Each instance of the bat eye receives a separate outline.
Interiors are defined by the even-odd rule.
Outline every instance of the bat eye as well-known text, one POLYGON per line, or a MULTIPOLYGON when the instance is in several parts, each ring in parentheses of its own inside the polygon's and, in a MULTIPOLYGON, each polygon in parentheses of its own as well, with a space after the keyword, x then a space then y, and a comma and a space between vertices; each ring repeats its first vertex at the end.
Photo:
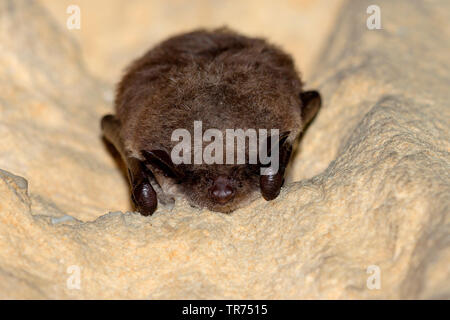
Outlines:
MULTIPOLYGON (((280 150, 286 141, 290 133, 290 131, 285 131, 287 132, 282 132, 279 137, 278 146, 278 147, 280 150)), ((264 141, 262 141, 262 147, 267 149, 267 155, 271 155, 272 150, 271 139, 272 141, 271 137, 269 137, 264 141)))
POLYGON ((163 171, 166 176, 174 177, 178 179, 183 179, 183 173, 176 168, 167 152, 160 150, 153 150, 149 151, 143 150, 141 152, 142 154, 148 162, 159 167, 163 171))
POLYGON ((231 200, 234 196, 235 192, 234 188, 232 187, 231 180, 226 176, 221 175, 217 177, 214 181, 213 185, 209 190, 210 197, 212 198, 214 202, 221 204, 225 204, 231 200))

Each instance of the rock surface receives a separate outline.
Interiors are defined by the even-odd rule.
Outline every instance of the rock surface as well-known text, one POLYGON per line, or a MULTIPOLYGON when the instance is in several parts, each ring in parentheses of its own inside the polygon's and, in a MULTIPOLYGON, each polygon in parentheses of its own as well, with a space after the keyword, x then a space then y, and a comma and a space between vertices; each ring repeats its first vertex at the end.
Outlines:
POLYGON ((450 238, 449 215, 450 193, 450 92, 450 42, 450 4, 446 1, 378 1, 382 11, 382 30, 367 30, 365 9, 372 3, 361 1, 345 4, 336 19, 336 23, 309 81, 309 86, 319 88, 324 98, 323 108, 304 136, 291 169, 291 182, 274 202, 258 201, 229 215, 194 209, 179 201, 172 210, 162 207, 151 217, 143 217, 135 213, 107 212, 111 210, 127 210, 129 198, 126 182, 117 165, 102 143, 98 126, 99 117, 111 108, 104 96, 111 89, 110 85, 93 77, 85 69, 77 42, 36 2, 1 0, 0 5, 0 167, 0 245, 0 298, 251 298, 351 298, 450 298, 450 238), (381 272, 380 288, 371 290, 367 282, 373 267, 381 272))
POLYGON ((230 0, 224 1, 192 0, 187 2, 183 0, 157 1, 139 0, 130 1, 118 0, 41 0, 42 5, 46 7, 59 25, 65 27, 67 18, 66 9, 71 4, 79 5, 81 12, 81 29, 69 31, 81 44, 83 56, 90 71, 107 83, 115 83, 131 60, 145 52, 149 47, 174 34, 201 27, 215 28, 227 25, 246 34, 268 37, 284 47, 288 52, 292 53, 302 73, 307 76, 311 73, 314 62, 333 24, 342 0, 299 0, 295 1, 285 0, 280 1, 264 0, 230 0))

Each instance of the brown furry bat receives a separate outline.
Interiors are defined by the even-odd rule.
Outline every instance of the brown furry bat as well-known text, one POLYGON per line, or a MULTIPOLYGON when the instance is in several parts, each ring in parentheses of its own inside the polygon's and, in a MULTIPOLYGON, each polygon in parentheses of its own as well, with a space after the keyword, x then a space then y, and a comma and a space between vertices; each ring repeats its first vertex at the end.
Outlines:
MULTIPOLYGON (((164 203, 172 202, 174 198, 183 197, 193 206, 228 213, 258 197, 259 193, 268 201, 277 197, 284 180, 284 172, 289 160, 293 143, 306 125, 315 115, 321 104, 320 94, 315 91, 302 92, 302 84, 290 56, 262 39, 245 37, 227 29, 219 29, 212 31, 200 30, 176 36, 163 42, 132 63, 118 86, 115 103, 116 115, 107 115, 102 120, 102 128, 105 136, 121 154, 128 168, 132 197, 138 211, 144 215, 152 214, 157 208, 157 198, 164 203), (184 128, 193 133, 193 121, 202 121, 203 131, 209 128, 215 128, 224 133, 226 129, 278 129, 280 133, 279 148, 279 170, 273 174, 261 175, 259 170, 262 164, 174 164, 170 153, 177 142, 170 139, 175 129, 184 128)), ((266 141, 267 148, 270 149, 270 141, 266 141)))

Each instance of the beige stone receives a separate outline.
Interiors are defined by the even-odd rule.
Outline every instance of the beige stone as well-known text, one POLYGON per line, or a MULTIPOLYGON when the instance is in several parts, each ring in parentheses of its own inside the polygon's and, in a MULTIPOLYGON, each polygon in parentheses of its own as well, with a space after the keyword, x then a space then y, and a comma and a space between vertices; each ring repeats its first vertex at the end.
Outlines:
POLYGON ((68 32, 79 41, 83 50, 83 56, 89 69, 97 77, 110 84, 118 81, 124 67, 133 59, 145 52, 149 47, 174 34, 197 28, 216 28, 226 25, 249 35, 266 37, 280 45, 293 55, 303 75, 310 76, 314 63, 314 59, 318 54, 333 24, 342 0, 283 0, 279 1, 267 0, 233 0, 221 1, 199 0, 166 0, 134 0, 130 1, 120 0, 39 0, 50 12, 57 24, 65 28, 68 15, 65 11, 70 4, 77 4, 81 11, 81 29, 68 32))
MULTIPOLYGON (((127 33, 119 34, 110 50, 102 44, 98 50, 88 43, 89 31, 75 37, 37 2, 1 0, 0 5, 0 169, 0 258, 0 298, 140 298, 270 298, 306 299, 317 298, 450 298, 449 262, 450 146, 449 140, 450 114, 450 43, 449 2, 378 1, 382 11, 382 30, 367 30, 365 12, 370 0, 346 3, 339 14, 328 19, 335 22, 330 37, 310 42, 323 44, 322 53, 307 58, 318 63, 309 71, 308 86, 319 88, 324 98, 323 108, 304 136, 291 168, 290 181, 276 200, 269 202, 259 199, 247 207, 228 215, 190 208, 185 202, 177 202, 173 209, 162 207, 150 218, 129 212, 129 198, 126 181, 117 164, 102 142, 98 125, 101 115, 111 110, 110 95, 113 81, 107 81, 118 74, 121 62, 106 74, 107 65, 98 62, 103 54, 108 63, 118 61, 114 54, 137 48, 145 40, 127 40, 127 33), (370 290, 367 285, 371 265, 380 270, 382 288, 370 290), (97 55, 84 67, 84 45, 97 55), (73 288, 78 269, 81 288, 73 288)), ((296 30, 291 29, 290 20, 278 18, 275 29, 293 32, 284 39, 294 39, 296 30)), ((166 30, 181 30, 183 23, 178 21, 166 30)), ((324 22, 314 18, 310 23, 319 29, 324 22)), ((262 18, 271 7, 258 9, 262 18)), ((230 6, 224 19, 237 10, 230 6)), ((173 21, 160 19, 169 26, 173 21)))

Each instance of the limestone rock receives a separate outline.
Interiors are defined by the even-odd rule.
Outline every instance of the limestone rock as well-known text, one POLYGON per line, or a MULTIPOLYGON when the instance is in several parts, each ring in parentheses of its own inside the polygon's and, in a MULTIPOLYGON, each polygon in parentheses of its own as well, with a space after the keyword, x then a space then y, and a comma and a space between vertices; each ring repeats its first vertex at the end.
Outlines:
POLYGON ((29 180, 34 213, 49 213, 49 208, 52 215, 75 214, 85 220, 92 220, 99 216, 99 210, 112 209, 119 207, 129 208, 128 189, 124 178, 113 159, 107 152, 100 133, 99 118, 110 110, 110 105, 104 100, 103 95, 108 89, 89 75, 84 69, 79 48, 66 31, 56 25, 47 12, 34 1, 11 1, 1 0, 0 6, 0 168, 12 172, 29 180))
POLYGON ((249 35, 267 37, 280 45, 293 55, 302 73, 308 77, 312 70, 315 58, 318 54, 329 31, 333 25, 342 0, 300 0, 294 1, 284 0, 280 1, 264 0, 229 0, 225 1, 193 0, 187 2, 183 0, 158 1, 136 0, 132 1, 116 0, 76 0, 40 0, 43 6, 47 8, 59 25, 65 28, 68 15, 65 11, 70 4, 77 4, 81 12, 81 29, 70 30, 70 35, 76 37, 83 49, 83 56, 89 69, 99 78, 110 84, 117 82, 124 68, 135 58, 160 41, 175 34, 198 28, 217 28, 225 25, 249 35))
POLYGON ((111 109, 102 95, 109 87, 91 76, 84 68, 77 44, 58 27, 44 9, 33 2, 2 0, 0 6, 0 169, 0 224, 0 298, 213 298, 289 298, 450 298, 449 249, 450 159, 449 155, 450 85, 449 3, 445 1, 424 4, 420 1, 378 1, 382 11, 383 30, 367 30, 365 12, 371 1, 349 2, 343 7, 311 78, 310 86, 319 88, 324 98, 323 108, 304 136, 291 169, 291 181, 276 200, 269 202, 259 199, 247 207, 228 215, 190 208, 185 202, 177 202, 173 209, 161 207, 151 218, 128 212, 105 213, 109 210, 127 209, 129 197, 126 182, 115 162, 102 144, 98 123, 100 116, 111 109), (381 288, 371 290, 368 270, 380 270, 381 288))

